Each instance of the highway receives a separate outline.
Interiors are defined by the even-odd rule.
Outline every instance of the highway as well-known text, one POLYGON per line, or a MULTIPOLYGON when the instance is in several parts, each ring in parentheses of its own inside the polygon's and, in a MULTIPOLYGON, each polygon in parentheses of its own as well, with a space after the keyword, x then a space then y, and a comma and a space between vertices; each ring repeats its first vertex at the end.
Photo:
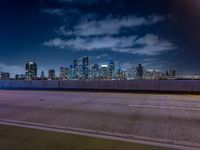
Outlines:
POLYGON ((47 91, 18 91, 0 90, 0 120, 1 124, 6 123, 15 125, 23 123, 26 126, 34 126, 34 124, 42 124, 43 127, 48 128, 56 127, 63 128, 67 130, 72 129, 77 129, 78 132, 91 130, 92 137, 95 133, 100 135, 109 136, 117 137, 119 135, 124 135, 120 138, 128 138, 142 141, 152 142, 152 145, 156 143, 165 143, 169 145, 182 146, 186 147, 181 149, 200 149, 200 95, 183 95, 151 94, 119 93, 106 93, 84 92, 69 92, 47 91))

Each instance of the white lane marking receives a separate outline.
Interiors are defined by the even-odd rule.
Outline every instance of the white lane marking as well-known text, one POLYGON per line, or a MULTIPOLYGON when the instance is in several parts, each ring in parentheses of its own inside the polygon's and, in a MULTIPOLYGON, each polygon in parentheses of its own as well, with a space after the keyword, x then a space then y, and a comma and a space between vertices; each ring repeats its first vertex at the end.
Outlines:
POLYGON ((140 105, 130 104, 127 106, 132 107, 147 108, 155 108, 164 109, 168 109, 183 110, 198 111, 200 111, 200 108, 186 107, 181 107, 167 106, 160 106, 146 105, 140 105))
POLYGON ((47 131, 57 132, 62 133, 72 134, 86 136, 100 138, 105 139, 122 141, 134 143, 149 145, 163 147, 175 149, 185 150, 183 149, 192 150, 199 150, 200 146, 200 145, 196 143, 191 143, 182 141, 175 141, 167 139, 159 139, 148 137, 139 136, 133 135, 122 134, 116 133, 107 132, 96 130, 92 130, 77 128, 71 128, 54 125, 50 125, 39 123, 27 122, 14 120, 6 119, 0 119, 0 124, 27 128, 36 129, 47 131))

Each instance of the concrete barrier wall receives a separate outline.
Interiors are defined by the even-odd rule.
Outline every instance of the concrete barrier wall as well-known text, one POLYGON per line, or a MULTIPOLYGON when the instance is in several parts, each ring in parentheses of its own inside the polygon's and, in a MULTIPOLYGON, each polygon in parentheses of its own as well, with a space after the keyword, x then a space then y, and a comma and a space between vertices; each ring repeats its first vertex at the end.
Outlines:
POLYGON ((200 93, 200 80, 125 80, 103 81, 41 81, 37 80, 33 81, 25 81, 5 80, 0 80, 0 89, 44 89, 71 90, 114 90, 135 91, 164 92, 193 92, 200 93))

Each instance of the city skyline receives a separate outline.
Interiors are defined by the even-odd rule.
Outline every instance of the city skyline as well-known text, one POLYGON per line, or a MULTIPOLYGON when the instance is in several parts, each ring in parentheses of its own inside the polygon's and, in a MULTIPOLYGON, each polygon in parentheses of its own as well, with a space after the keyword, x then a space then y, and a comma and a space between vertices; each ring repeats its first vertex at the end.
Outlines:
MULTIPOLYGON (((77 59, 74 59, 72 63, 68 66, 64 66, 64 65, 59 67, 59 71, 55 71, 57 70, 53 68, 48 68, 48 70, 38 70, 38 66, 39 66, 36 62, 30 61, 29 61, 25 64, 24 71, 14 75, 14 77, 9 74, 11 73, 7 72, 1 72, 0 70, 0 80, 10 80, 8 79, 15 80, 123 80, 146 79, 182 79, 186 77, 180 77, 182 76, 177 77, 176 75, 177 73, 175 69, 169 68, 168 70, 162 71, 161 70, 145 68, 141 63, 136 66, 131 65, 131 66, 122 67, 120 63, 115 61, 111 58, 107 61, 108 62, 103 64, 95 63, 91 63, 90 57, 86 56, 82 57, 77 59)), ((191 79, 193 78, 189 78, 187 79, 191 79)))
POLYGON ((104 64, 111 57, 123 66, 135 66, 142 63, 146 68, 157 69, 164 71, 170 68, 178 69, 178 75, 200 75, 200 62, 199 58, 200 54, 200 47, 199 43, 200 35, 198 28, 200 25, 199 19, 200 15, 200 5, 199 0, 154 0, 156 1, 140 0, 133 1, 127 0, 48 0, 32 0, 28 1, 22 0, 17 1, 11 0, 3 0, 0 7, 1 12, 0 15, 1 22, 0 31, 0 71, 6 72, 10 72, 12 76, 20 73, 24 71, 24 63, 31 60, 40 64, 37 71, 46 70, 53 67, 58 73, 60 66, 69 66, 74 58, 79 58, 82 56, 89 56, 97 63, 104 64))
MULTIPOLYGON (((82 57, 74 59, 74 57, 71 63, 67 64, 63 64, 60 66, 53 67, 49 68, 45 68, 45 69, 41 67, 41 66, 38 62, 30 60, 26 62, 24 62, 24 64, 21 69, 17 73, 13 74, 11 73, 13 72, 5 71, 1 70, 1 67, 0 69, 0 73, 9 73, 11 78, 15 78, 16 75, 26 75, 26 71, 27 65, 28 63, 32 63, 36 64, 37 72, 37 77, 40 77, 40 72, 41 74, 42 70, 46 78, 47 76, 48 78, 48 74, 49 70, 54 70, 55 72, 55 77, 59 77, 60 75, 60 68, 62 67, 66 68, 64 67, 70 68, 71 64, 72 66, 75 60, 81 61, 82 58, 87 57, 89 58, 89 66, 87 66, 91 68, 94 66, 92 65, 99 64, 97 65, 102 66, 109 65, 110 60, 112 60, 116 63, 114 64, 117 65, 122 70, 126 71, 130 68, 134 67, 135 68, 142 63, 136 64, 131 64, 127 63, 123 64, 121 63, 117 60, 113 60, 114 59, 112 58, 107 56, 107 60, 106 60, 103 62, 98 62, 98 59, 94 61, 95 57, 87 56, 82 56, 82 57)), ((142 64, 145 68, 146 71, 155 71, 164 72, 170 69, 172 69, 176 70, 176 68, 168 68, 165 70, 161 70, 160 68, 156 67, 147 68, 144 64, 142 64)))

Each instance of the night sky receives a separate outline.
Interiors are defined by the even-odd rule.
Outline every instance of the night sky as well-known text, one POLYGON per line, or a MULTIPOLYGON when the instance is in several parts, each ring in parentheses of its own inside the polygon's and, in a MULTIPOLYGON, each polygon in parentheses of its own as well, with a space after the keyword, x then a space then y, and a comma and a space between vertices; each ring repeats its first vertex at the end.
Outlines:
POLYGON ((26 61, 35 61, 38 65, 39 71, 44 70, 47 76, 47 69, 56 69, 58 71, 60 66, 69 66, 73 60, 85 56, 89 56, 91 60, 91 64, 95 63, 104 64, 109 62, 109 57, 124 67, 134 66, 141 62, 146 69, 157 69, 164 71, 169 68, 176 69, 179 75, 200 75, 200 0, 1 0, 0 5, 0 71, 10 72, 12 76, 17 73, 23 74, 26 61))

